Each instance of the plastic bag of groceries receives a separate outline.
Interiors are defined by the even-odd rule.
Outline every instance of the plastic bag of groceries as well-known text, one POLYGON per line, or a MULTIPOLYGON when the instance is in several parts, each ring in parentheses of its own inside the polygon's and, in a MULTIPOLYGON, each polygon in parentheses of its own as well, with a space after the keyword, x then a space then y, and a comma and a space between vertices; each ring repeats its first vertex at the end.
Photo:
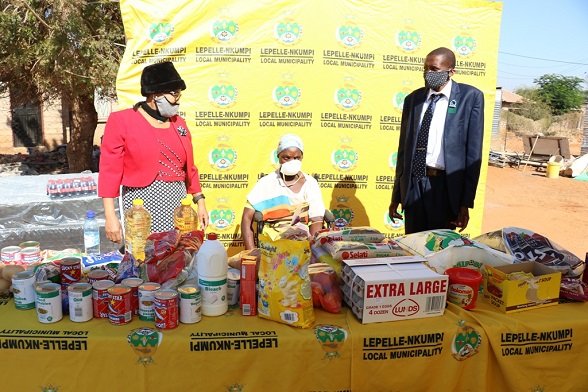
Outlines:
POLYGON ((542 235, 531 230, 515 227, 505 227, 503 229, 481 235, 474 239, 492 248, 509 254, 516 258, 515 262, 532 261, 536 261, 547 266, 554 268, 562 273, 562 278, 579 278, 585 269, 585 262, 567 250, 542 235))
POLYGON ((434 269, 437 273, 443 274, 446 269, 456 267, 463 267, 477 270, 484 274, 485 270, 484 265, 487 264, 495 267, 514 263, 517 260, 512 256, 500 251, 494 249, 478 241, 467 238, 452 230, 448 229, 424 231, 393 238, 400 246, 408 251, 425 257, 430 267, 434 269))
POLYGON ((258 275, 259 280, 258 301, 258 313, 260 317, 301 328, 309 328, 315 320, 312 298, 311 284, 308 272, 308 267, 310 260, 310 245, 308 240, 290 240, 293 234, 290 230, 287 238, 275 237, 273 238, 264 233, 260 234, 259 239, 261 254, 261 258, 258 275))
POLYGON ((316 308, 322 308, 326 311, 332 313, 337 313, 341 311, 343 295, 338 283, 338 278, 334 270, 330 265, 323 263, 309 264, 308 270, 311 282, 313 306, 316 308))

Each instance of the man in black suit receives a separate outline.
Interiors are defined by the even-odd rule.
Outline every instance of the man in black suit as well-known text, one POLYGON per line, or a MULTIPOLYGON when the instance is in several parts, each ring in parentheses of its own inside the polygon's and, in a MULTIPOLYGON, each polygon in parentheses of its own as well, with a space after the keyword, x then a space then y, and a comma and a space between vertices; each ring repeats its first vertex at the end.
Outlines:
POLYGON ((465 229, 469 221, 469 208, 473 208, 481 167, 484 124, 484 96, 480 90, 472 86, 452 81, 456 61, 455 55, 449 48, 440 47, 427 54, 424 65, 425 87, 417 89, 407 96, 404 102, 398 148, 396 172, 389 212, 390 219, 402 218, 398 211, 399 203, 404 211, 405 234, 434 229, 465 229), (426 112, 430 105, 433 110, 432 116, 426 112))

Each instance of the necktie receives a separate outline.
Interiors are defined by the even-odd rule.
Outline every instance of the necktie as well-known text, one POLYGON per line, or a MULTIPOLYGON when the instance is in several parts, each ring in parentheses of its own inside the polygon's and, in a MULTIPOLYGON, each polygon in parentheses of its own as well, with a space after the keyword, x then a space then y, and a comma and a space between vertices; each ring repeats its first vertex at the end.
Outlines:
POLYGON ((428 139, 429 131, 433 115, 437 101, 441 98, 442 94, 434 94, 430 96, 430 102, 425 113, 421 124, 421 128, 418 135, 417 140, 416 150, 414 154, 412 172, 414 177, 421 178, 426 175, 426 158, 428 139))

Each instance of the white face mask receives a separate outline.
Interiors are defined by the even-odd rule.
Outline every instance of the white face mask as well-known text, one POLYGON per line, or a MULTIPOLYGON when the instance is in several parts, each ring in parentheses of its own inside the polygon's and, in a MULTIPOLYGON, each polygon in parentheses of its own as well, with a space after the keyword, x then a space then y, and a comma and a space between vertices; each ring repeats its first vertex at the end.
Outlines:
POLYGON ((293 159, 282 164, 280 170, 281 173, 288 176, 292 176, 297 174, 301 169, 302 163, 302 161, 297 159, 293 159))
POLYGON ((154 98, 157 108, 161 116, 169 118, 177 115, 179 108, 179 104, 172 104, 168 101, 166 97, 162 95, 154 98))

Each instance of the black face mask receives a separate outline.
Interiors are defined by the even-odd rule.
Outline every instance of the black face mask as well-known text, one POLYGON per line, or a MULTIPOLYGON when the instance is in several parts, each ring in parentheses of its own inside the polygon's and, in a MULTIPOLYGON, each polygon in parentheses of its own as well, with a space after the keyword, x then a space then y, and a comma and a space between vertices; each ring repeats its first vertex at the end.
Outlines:
POLYGON ((440 71, 436 72, 424 72, 425 87, 435 90, 439 89, 447 83, 449 79, 449 75, 450 71, 440 71))

